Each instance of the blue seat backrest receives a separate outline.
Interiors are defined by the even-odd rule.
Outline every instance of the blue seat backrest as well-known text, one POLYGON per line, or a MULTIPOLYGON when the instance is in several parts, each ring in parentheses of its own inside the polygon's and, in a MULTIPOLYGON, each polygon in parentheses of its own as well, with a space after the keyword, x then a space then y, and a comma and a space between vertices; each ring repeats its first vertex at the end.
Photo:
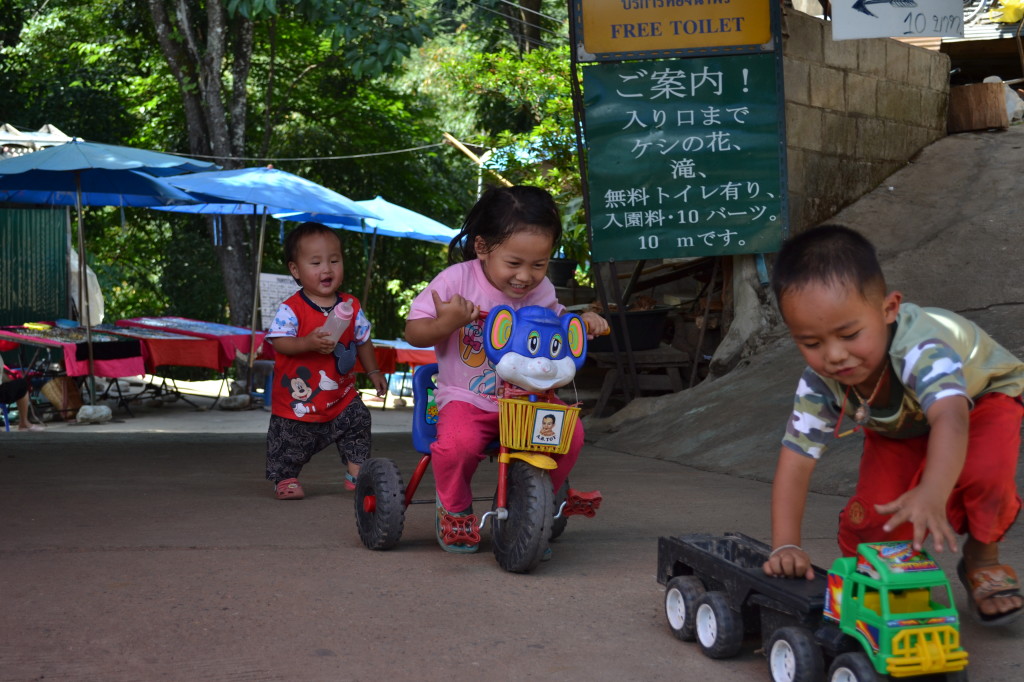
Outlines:
POLYGON ((417 451, 424 454, 430 454, 430 446, 436 438, 437 406, 433 396, 436 389, 435 377, 439 366, 435 363, 420 366, 415 369, 413 376, 413 390, 414 410, 412 432, 414 446, 417 451))

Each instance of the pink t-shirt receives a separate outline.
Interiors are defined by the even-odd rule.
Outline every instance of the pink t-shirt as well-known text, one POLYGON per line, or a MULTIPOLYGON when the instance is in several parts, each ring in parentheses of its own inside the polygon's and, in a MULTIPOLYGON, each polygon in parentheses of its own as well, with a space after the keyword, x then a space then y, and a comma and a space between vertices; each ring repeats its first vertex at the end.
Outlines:
MULTIPOLYGON (((440 409, 451 400, 468 402, 484 410, 497 412, 498 408, 495 396, 497 377, 485 354, 483 334, 486 320, 480 319, 466 326, 435 346, 439 368, 438 389, 435 399, 440 409)), ((556 299, 554 286, 546 278, 522 299, 512 300, 491 284, 483 273, 481 261, 475 259, 450 266, 437 275, 423 291, 414 299, 408 319, 435 318, 436 313, 431 292, 436 291, 442 301, 449 301, 455 293, 474 303, 485 313, 499 305, 508 305, 516 309, 530 305, 540 305, 560 314, 566 309, 556 299)))

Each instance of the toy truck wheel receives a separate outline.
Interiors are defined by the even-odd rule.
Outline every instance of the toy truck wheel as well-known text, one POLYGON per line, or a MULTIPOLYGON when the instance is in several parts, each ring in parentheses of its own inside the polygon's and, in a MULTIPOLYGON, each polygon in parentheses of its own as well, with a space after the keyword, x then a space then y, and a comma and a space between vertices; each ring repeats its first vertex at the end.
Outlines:
POLYGON ((770 638, 767 649, 767 655, 773 682, 817 682, 823 678, 825 671, 824 659, 821 650, 815 640, 812 632, 806 628, 794 626, 786 626, 775 631, 770 638))
POLYGON ((358 534, 366 547, 373 550, 385 550, 393 548, 399 542, 404 526, 405 505, 402 478, 396 464, 391 459, 371 458, 364 463, 357 478, 354 503, 358 534))
POLYGON ((725 593, 713 591, 705 594, 698 600, 695 616, 695 628, 698 642, 703 653, 712 659, 721 659, 733 657, 739 653, 742 643, 744 632, 741 616, 730 608, 725 593))
POLYGON ((875 670, 867 656, 860 652, 847 652, 836 657, 828 671, 828 682, 878 682, 882 679, 875 670))
POLYGON ((692 575, 673 577, 667 584, 665 598, 665 612, 670 628, 675 636, 682 641, 694 641, 696 637, 695 618, 698 600, 705 594, 705 588, 700 579, 692 575))
MULTIPOLYGON (((554 513, 557 513, 560 507, 566 500, 568 495, 569 483, 567 478, 554 496, 553 507, 554 513)), ((551 534, 551 540, 558 538, 564 531, 567 525, 568 517, 562 515, 560 518, 554 519, 551 534)))
POLYGON ((492 538, 493 552, 500 566, 507 571, 519 573, 532 571, 540 562, 551 535, 553 495, 550 479, 546 472, 520 460, 515 460, 509 465, 507 496, 508 519, 494 520, 492 528, 492 538))

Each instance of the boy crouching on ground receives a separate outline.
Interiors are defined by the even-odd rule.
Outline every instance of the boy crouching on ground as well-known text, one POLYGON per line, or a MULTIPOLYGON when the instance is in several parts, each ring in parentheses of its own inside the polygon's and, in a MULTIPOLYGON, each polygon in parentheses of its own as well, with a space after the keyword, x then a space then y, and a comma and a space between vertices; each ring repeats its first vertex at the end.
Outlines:
POLYGON ((949 311, 903 303, 901 293, 888 290, 872 243, 857 233, 842 226, 825 226, 805 231, 782 246, 776 262, 772 284, 784 319, 808 366, 800 380, 774 478, 772 496, 772 554, 763 567, 768 575, 812 578, 810 556, 800 547, 802 519, 811 473, 828 444, 838 437, 844 414, 864 428, 864 449, 855 493, 840 514, 838 540, 843 555, 852 556, 861 541, 912 540, 918 550, 930 534, 936 551, 957 551, 957 534, 967 534, 957 572, 972 602, 974 615, 985 625, 1005 624, 1021 615, 1024 605, 1015 571, 999 562, 999 543, 1014 522, 1022 504, 1014 483, 1020 444, 1024 364, 972 322, 949 311))

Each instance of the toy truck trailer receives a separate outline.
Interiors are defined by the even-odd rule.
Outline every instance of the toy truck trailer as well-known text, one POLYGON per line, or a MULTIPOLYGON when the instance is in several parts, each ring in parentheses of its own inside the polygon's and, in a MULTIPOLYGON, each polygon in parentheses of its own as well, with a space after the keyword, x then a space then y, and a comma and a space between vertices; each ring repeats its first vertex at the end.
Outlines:
POLYGON ((728 658, 739 653, 746 635, 759 634, 773 680, 790 682, 822 680, 833 682, 864 682, 927 675, 949 680, 966 680, 967 655, 959 645, 958 621, 949 584, 941 570, 926 554, 914 552, 907 543, 870 543, 861 546, 857 557, 837 559, 829 573, 814 566, 815 579, 777 579, 766 576, 761 567, 771 551, 767 545, 737 532, 719 536, 700 534, 659 538, 658 582, 666 586, 665 609, 671 631, 683 641, 697 641, 703 653, 712 658, 728 658))

